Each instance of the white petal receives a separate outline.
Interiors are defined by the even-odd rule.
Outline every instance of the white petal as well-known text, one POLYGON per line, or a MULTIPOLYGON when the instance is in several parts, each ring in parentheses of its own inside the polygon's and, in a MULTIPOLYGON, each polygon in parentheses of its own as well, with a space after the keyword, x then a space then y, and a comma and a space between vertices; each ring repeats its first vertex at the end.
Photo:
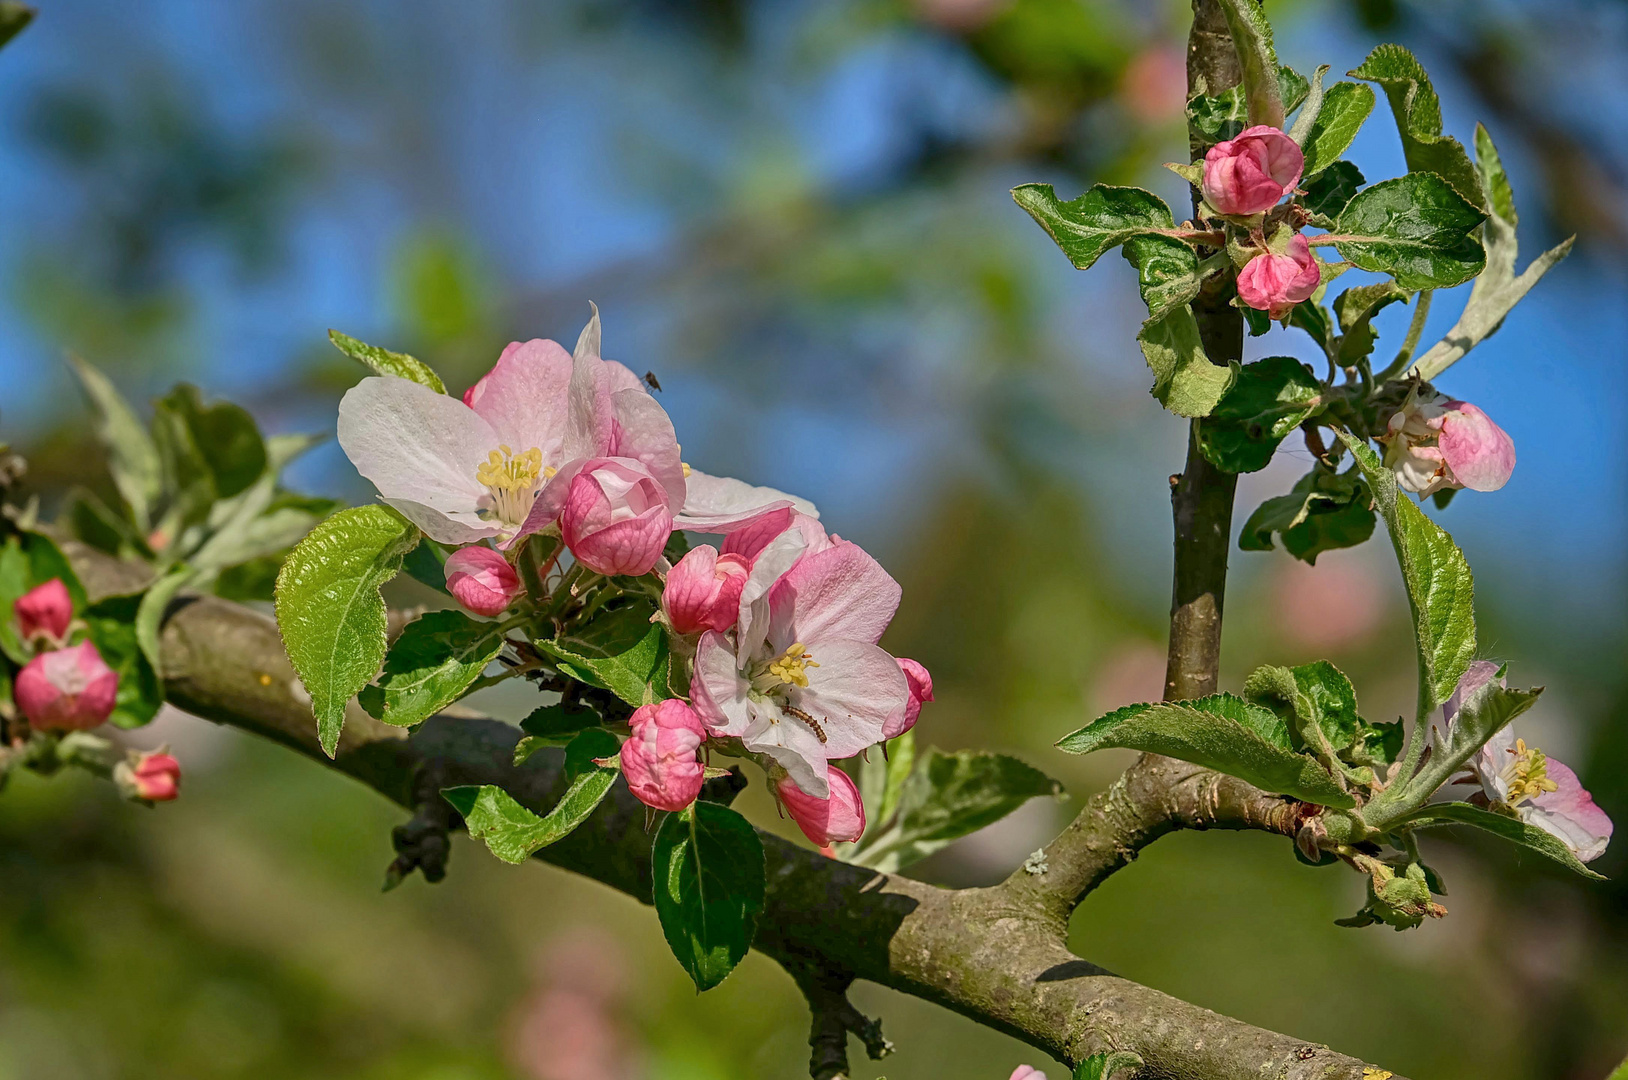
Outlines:
POLYGON ((409 500, 446 514, 474 511, 486 491, 476 478, 476 469, 499 443, 491 425, 459 400, 400 377, 367 377, 346 393, 339 403, 338 441, 358 471, 375 485, 385 500, 409 500))
POLYGON ((560 463, 568 416, 568 389, 573 360, 558 343, 543 339, 511 344, 481 383, 482 392, 473 407, 495 430, 500 444, 509 445, 517 455, 534 446, 542 451, 544 464, 557 467, 560 463))
POLYGON ((590 356, 598 358, 601 351, 601 324, 600 315, 596 304, 590 300, 591 318, 580 333, 573 353, 574 357, 590 356))
POLYGON ((772 702, 760 703, 758 719, 742 738, 742 745, 751 752, 768 754, 788 773, 800 789, 817 798, 828 798, 830 792, 824 747, 815 732, 801 720, 781 713, 772 702))
POLYGON ((686 498, 682 512, 674 519, 678 527, 704 532, 724 532, 740 526, 765 513, 788 505, 811 517, 818 518, 818 512, 811 502, 770 487, 754 486, 733 478, 712 476, 692 469, 687 479, 686 498))
POLYGON ((768 629, 769 608, 765 598, 772 585, 794 565, 805 549, 805 539, 799 530, 791 528, 773 540, 757 555, 742 591, 738 617, 739 634, 743 655, 750 656, 761 642, 768 629))
POLYGON ((709 630, 700 639, 694 663, 691 688, 694 707, 711 734, 719 736, 740 736, 750 728, 756 718, 756 711, 749 697, 749 684, 739 673, 735 654, 724 635, 709 630))
POLYGON ((807 642, 805 649, 817 665, 806 668, 809 686, 790 690, 791 703, 814 718, 824 732, 824 755, 833 759, 847 758, 880 741, 889 719, 902 719, 909 700, 909 684, 895 659, 879 647, 857 639, 807 642))
POLYGON ((448 545, 464 545, 495 536, 500 532, 498 528, 481 520, 476 514, 462 512, 447 514, 418 502, 402 499, 387 499, 386 501, 433 540, 448 545))

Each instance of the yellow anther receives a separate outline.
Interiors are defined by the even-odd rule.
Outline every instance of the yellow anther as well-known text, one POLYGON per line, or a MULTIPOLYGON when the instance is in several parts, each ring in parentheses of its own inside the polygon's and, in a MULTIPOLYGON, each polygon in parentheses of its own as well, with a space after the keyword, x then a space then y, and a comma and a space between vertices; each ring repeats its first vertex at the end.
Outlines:
POLYGON ((539 479, 552 476, 556 469, 543 467, 541 450, 535 446, 516 456, 508 445, 501 445, 498 449, 490 452, 487 461, 477 467, 477 479, 493 496, 492 516, 506 525, 519 525, 524 521, 534 500, 539 479))
POLYGON ((804 643, 798 642, 793 644, 780 656, 770 661, 765 672, 777 683, 807 688, 809 681, 806 671, 807 667, 816 667, 820 665, 812 659, 812 655, 804 651, 804 643))
POLYGON ((1500 771, 1508 786, 1508 804, 1514 806, 1526 800, 1558 789, 1557 783, 1547 777, 1546 757, 1542 751, 1535 747, 1528 747, 1523 739, 1517 739, 1514 747, 1509 752, 1514 759, 1500 771))
POLYGON ((691 474, 691 466, 686 462, 681 462, 683 475, 687 480, 691 474))

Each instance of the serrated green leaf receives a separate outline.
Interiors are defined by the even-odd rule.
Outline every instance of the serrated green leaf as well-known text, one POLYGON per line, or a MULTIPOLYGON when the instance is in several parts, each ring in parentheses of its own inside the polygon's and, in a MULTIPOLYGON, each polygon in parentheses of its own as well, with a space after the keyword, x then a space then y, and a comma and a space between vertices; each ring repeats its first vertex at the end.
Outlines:
MULTIPOLYGON (((895 872, 1010 814, 1032 798, 1056 795, 1062 789, 1056 781, 1016 758, 991 752, 963 750, 950 755, 930 747, 916 761, 899 786, 897 817, 889 823, 884 816, 877 824, 883 827, 867 835, 849 861, 889 873, 895 872)), ((885 795, 882 808, 888 809, 885 795)))
POLYGON ((36 13, 35 9, 16 0, 0 0, 0 47, 4 46, 29 25, 36 13))
POLYGON ((1501 326, 1508 313, 1554 265, 1569 254, 1575 237, 1569 238, 1537 258, 1518 277, 1515 271, 1518 249, 1516 234, 1517 216, 1512 193, 1495 146, 1485 128, 1478 124, 1476 134, 1478 173, 1488 206, 1493 210, 1483 230, 1487 261, 1486 269, 1476 280, 1461 316, 1443 339, 1417 358, 1411 368, 1427 381, 1433 380, 1501 326))
POLYGON ((200 575, 193 568, 183 565, 173 568, 146 589, 135 614, 134 624, 138 645, 155 670, 161 670, 160 649, 160 632, 164 614, 179 592, 200 575))
POLYGON ((180 384, 156 404, 156 411, 184 427, 190 439, 190 447, 181 452, 197 455, 197 460, 187 464, 194 469, 200 462, 209 481, 211 500, 231 498, 249 487, 265 472, 269 460, 265 443, 253 418, 246 410, 228 401, 205 405, 197 388, 187 384, 180 384))
POLYGON ((379 588, 398 573, 403 557, 421 538, 417 529, 383 506, 373 505, 342 510, 317 526, 289 555, 278 576, 275 593, 277 622, 290 660, 311 700, 322 747, 330 757, 335 754, 348 701, 373 679, 386 655, 386 609, 379 588))
POLYGON ((1325 91, 1317 117, 1310 127, 1302 147, 1304 154, 1303 178, 1307 180, 1320 174, 1338 161, 1348 148, 1374 107, 1375 95, 1370 87, 1357 83, 1339 82, 1325 91))
MULTIPOLYGON (((1190 146, 1198 158, 1208 146, 1234 138, 1249 125, 1243 86, 1236 86, 1216 95, 1199 95, 1189 100, 1187 106, 1190 146)), ((1292 111, 1307 97, 1309 86, 1305 78, 1287 66, 1279 66, 1279 90, 1286 111, 1292 111)))
POLYGON ((357 695, 362 708, 377 719, 398 726, 414 726, 459 699, 504 647, 504 623, 480 622, 455 609, 427 613, 407 625, 389 649, 380 675, 357 695))
POLYGON ((1243 89, 1250 124, 1282 128, 1287 112, 1278 76, 1279 68, 1273 43, 1272 30, 1259 0, 1220 0, 1240 61, 1243 89))
POLYGON ((1232 473, 1256 472, 1268 464, 1279 444, 1301 424, 1323 410, 1322 384, 1306 366, 1292 357, 1269 357, 1243 366, 1233 386, 1199 427, 1200 449, 1214 465, 1232 473))
POLYGON ((1074 1073, 1074 1080, 1114 1080, 1115 1076, 1124 1070, 1138 1068, 1144 1064, 1142 1057, 1134 1052, 1121 1050, 1094 1054, 1080 1062, 1074 1073))
POLYGON ((135 728, 147 724, 156 714, 163 701, 162 687, 154 667, 146 658, 138 641, 135 623, 139 600, 135 595, 109 597, 82 610, 81 616, 87 624, 89 637, 108 666, 119 674, 115 706, 108 720, 118 728, 135 728))
MULTIPOLYGON (((1478 275, 1486 266, 1486 254, 1473 231, 1486 216, 1433 173, 1412 172, 1402 177, 1378 183, 1356 194, 1339 214, 1334 230, 1338 252, 1361 269, 1390 274, 1403 289, 1412 290, 1452 287, 1478 275)), ((1312 237, 1313 243, 1324 243, 1324 238, 1312 237)))
POLYGON ((144 533, 151 526, 151 516, 162 494, 163 471, 157 446, 128 403, 101 371, 80 358, 69 355, 69 365, 93 409, 96 435, 106 452, 108 468, 115 486, 137 527, 144 533))
POLYGON ((1466 825, 1486 831, 1550 859, 1587 878, 1604 881, 1603 876, 1591 870, 1558 838, 1544 830, 1514 817, 1484 809, 1468 803, 1453 802, 1428 806, 1394 824, 1392 828, 1422 829, 1450 825, 1466 825))
POLYGON ((1410 171, 1433 173, 1441 177, 1463 197, 1478 206, 1482 206, 1482 195, 1476 174, 1462 145, 1454 138, 1442 135, 1442 119, 1439 100, 1424 69, 1409 50, 1396 44, 1382 44, 1375 48, 1360 66, 1348 73, 1351 77, 1377 83, 1386 93, 1400 134, 1407 166, 1410 171))
POLYGON ((1374 496, 1374 506, 1387 523, 1402 571, 1414 623, 1420 673, 1418 720, 1422 721, 1451 694, 1473 658, 1477 644, 1473 607, 1473 577, 1463 554, 1445 531, 1429 519, 1414 502, 1401 497, 1394 477, 1367 444, 1342 431, 1338 435, 1351 450, 1374 496))
POLYGON ((1293 736, 1295 749, 1306 747, 1336 756, 1347 750, 1357 738, 1361 724, 1354 688, 1347 677, 1327 660, 1291 667, 1267 666, 1255 670, 1245 682, 1244 695, 1250 702, 1271 709, 1286 721, 1293 736))
POLYGON ((470 837, 484 841, 493 855, 512 864, 520 864, 537 851, 564 838, 588 818, 610 790, 620 772, 617 768, 596 766, 592 759, 614 757, 620 744, 613 734, 600 729, 585 732, 567 748, 567 775, 571 781, 565 793, 546 816, 538 817, 497 785, 451 787, 442 789, 442 796, 462 815, 470 837))
POLYGON ((1331 164, 1310 180, 1302 185, 1306 193, 1300 200, 1303 207, 1312 213, 1326 218, 1332 223, 1346 207, 1365 182, 1363 175, 1354 164, 1343 160, 1331 164))
POLYGON ((1340 327, 1344 331, 1337 353, 1337 363, 1342 367, 1355 367, 1370 355, 1378 335, 1372 328, 1371 320, 1388 305, 1399 301, 1406 302, 1412 294, 1390 280, 1348 289, 1337 298, 1334 307, 1340 327))
POLYGON ((1192 700, 1132 705, 1112 712, 1060 740, 1057 747, 1073 754, 1108 748, 1127 748, 1174 757, 1236 776, 1261 789, 1334 808, 1352 808, 1356 802, 1312 756, 1293 751, 1286 724, 1272 712, 1226 693, 1192 700))
POLYGON ((601 715, 593 708, 585 704, 559 702, 537 708, 523 719, 520 725, 529 737, 535 738, 545 745, 565 746, 575 739, 582 731, 599 726, 603 723, 601 715))
POLYGON ((1199 294, 1201 283, 1196 252, 1190 245, 1172 237, 1152 235, 1139 235, 1125 239, 1121 253, 1137 269, 1140 294, 1149 311, 1148 321, 1156 321, 1166 316, 1175 308, 1186 305, 1199 294))
POLYGON ((649 621, 655 607, 643 601, 602 613, 586 627, 552 639, 539 639, 534 644, 556 660, 561 672, 586 684, 610 690, 628 704, 638 706, 670 696, 667 684, 668 655, 665 629, 649 621))
POLYGON ((1320 462, 1297 482, 1289 494, 1265 500, 1249 518, 1238 537, 1241 550, 1272 550, 1272 533, 1280 534, 1286 550, 1295 557, 1314 566, 1317 555, 1327 550, 1355 546, 1369 539, 1376 522, 1365 485, 1356 466, 1341 474, 1320 462))
POLYGON ((436 372, 423 362, 407 354, 394 352, 366 343, 330 328, 329 333, 330 341, 342 352, 361 363, 379 375, 404 378, 428 387, 438 393, 446 394, 445 384, 436 372))
POLYGON ((1088 269, 1107 251, 1135 236, 1173 228, 1173 218, 1167 205, 1155 195, 1140 188, 1096 184, 1072 201, 1064 202, 1058 199, 1052 186, 1045 184, 1025 184, 1011 190, 1014 200, 1042 227, 1077 268, 1088 269))
POLYGON ((657 832, 652 852, 653 898, 663 933, 672 951, 701 992, 721 983, 750 949, 766 894, 765 862, 761 841, 746 819, 726 806, 701 800, 683 812, 666 815, 657 832))
POLYGON ((1223 366, 1212 364, 1203 349, 1196 321, 1190 308, 1183 304, 1156 322, 1145 324, 1137 340, 1155 378, 1151 394, 1173 413, 1190 418, 1207 416, 1232 386, 1238 374, 1238 365, 1233 363, 1223 366))

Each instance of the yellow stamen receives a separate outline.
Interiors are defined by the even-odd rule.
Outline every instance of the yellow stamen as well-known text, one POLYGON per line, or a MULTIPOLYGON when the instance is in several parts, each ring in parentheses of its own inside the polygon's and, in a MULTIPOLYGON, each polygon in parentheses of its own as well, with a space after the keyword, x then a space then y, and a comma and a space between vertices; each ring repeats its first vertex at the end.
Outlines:
POLYGON ((805 688, 809 686, 806 668, 820 666, 805 649, 804 643, 798 642, 791 645, 784 653, 768 662, 753 681, 754 688, 762 692, 780 685, 790 685, 805 688))
POLYGON ((1508 786, 1508 805, 1514 806, 1526 800, 1558 789, 1557 783, 1547 777, 1546 757, 1542 751, 1535 747, 1528 747, 1523 739, 1517 739, 1514 748, 1508 751, 1514 759, 1504 767, 1500 774, 1508 786))
POLYGON ((541 450, 535 446, 516 456, 508 445, 502 445, 496 450, 491 451, 487 461, 477 467, 477 480, 489 490, 493 500, 491 515, 504 525, 517 526, 524 522, 534 502, 539 479, 551 477, 556 469, 543 467, 541 450))

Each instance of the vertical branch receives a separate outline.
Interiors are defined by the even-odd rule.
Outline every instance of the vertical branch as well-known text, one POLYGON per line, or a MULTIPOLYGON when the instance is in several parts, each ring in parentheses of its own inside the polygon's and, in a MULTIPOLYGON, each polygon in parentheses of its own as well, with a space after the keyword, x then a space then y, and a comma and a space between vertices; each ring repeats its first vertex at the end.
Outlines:
MULTIPOLYGON (((1224 597, 1236 476, 1214 467, 1199 451, 1197 421, 1190 428, 1187 461, 1182 475, 1172 477, 1172 507, 1175 538, 1172 604, 1165 698, 1170 701, 1213 693, 1217 683, 1224 597)), ((1201 91, 1212 95, 1240 83, 1242 68, 1219 0, 1193 0, 1194 16, 1187 56, 1188 96, 1201 91)), ((1229 303, 1228 279, 1223 278, 1195 299, 1193 308, 1206 354, 1217 365, 1242 360, 1244 325, 1241 312, 1229 303)), ((1199 160, 1201 147, 1192 147, 1192 160, 1199 160)))

